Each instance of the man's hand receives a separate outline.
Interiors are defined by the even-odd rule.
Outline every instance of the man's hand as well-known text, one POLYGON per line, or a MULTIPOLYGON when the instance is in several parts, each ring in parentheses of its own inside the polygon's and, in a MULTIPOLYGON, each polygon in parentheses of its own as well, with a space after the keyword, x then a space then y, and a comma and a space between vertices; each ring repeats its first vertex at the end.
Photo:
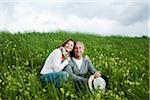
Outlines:
POLYGON ((101 73, 97 71, 94 73, 94 78, 97 78, 101 76, 101 73))

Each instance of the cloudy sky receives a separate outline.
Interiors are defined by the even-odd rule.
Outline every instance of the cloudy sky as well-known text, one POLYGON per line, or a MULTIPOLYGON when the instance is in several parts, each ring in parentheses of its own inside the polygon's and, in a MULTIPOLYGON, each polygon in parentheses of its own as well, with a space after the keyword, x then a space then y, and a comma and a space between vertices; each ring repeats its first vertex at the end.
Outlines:
POLYGON ((148 0, 0 0, 0 31, 6 30, 12 32, 16 32, 21 31, 19 32, 28 31, 37 31, 42 32, 62 30, 68 31, 81 32, 85 32, 94 34, 107 35, 112 35, 135 36, 139 36, 146 35, 150 36, 148 33, 148 29, 149 15, 148 0))

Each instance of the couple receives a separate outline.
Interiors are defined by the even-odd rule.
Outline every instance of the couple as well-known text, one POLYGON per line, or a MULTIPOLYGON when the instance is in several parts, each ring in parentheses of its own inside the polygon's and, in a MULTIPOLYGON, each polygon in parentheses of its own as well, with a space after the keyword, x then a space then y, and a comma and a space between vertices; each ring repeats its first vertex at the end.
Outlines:
POLYGON ((89 77, 90 76, 86 77, 85 75, 89 74, 94 76, 94 78, 97 78, 101 76, 101 73, 95 70, 95 69, 92 65, 88 57, 83 57, 84 49, 84 45, 83 43, 79 41, 75 42, 74 40, 70 39, 69 39, 60 47, 56 49, 50 54, 46 60, 44 65, 40 73, 41 75, 41 79, 43 83, 54 83, 54 86, 57 88, 61 87, 68 79, 69 75, 76 83, 79 83, 79 87, 80 87, 80 83, 87 85, 88 85, 89 77))

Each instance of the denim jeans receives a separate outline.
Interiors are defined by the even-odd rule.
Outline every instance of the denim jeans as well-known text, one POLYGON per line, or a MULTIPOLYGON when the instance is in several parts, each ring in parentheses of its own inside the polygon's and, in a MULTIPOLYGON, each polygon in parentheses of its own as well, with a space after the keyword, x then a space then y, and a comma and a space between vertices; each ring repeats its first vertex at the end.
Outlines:
POLYGON ((53 83, 56 88, 59 88, 63 86, 68 79, 68 75, 70 75, 68 73, 64 71, 59 71, 61 72, 54 72, 46 74, 41 75, 41 80, 43 84, 52 83, 53 83))

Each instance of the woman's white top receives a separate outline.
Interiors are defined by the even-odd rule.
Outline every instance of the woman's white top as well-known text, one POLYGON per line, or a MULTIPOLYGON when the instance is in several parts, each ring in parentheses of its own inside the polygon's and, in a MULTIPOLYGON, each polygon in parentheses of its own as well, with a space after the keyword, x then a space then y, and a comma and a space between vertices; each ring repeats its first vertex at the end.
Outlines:
POLYGON ((62 53, 59 47, 58 49, 56 49, 50 54, 46 60, 42 69, 40 73, 41 74, 45 74, 53 72, 58 72, 62 70, 63 70, 64 67, 69 64, 68 60, 65 59, 62 63, 62 53))

